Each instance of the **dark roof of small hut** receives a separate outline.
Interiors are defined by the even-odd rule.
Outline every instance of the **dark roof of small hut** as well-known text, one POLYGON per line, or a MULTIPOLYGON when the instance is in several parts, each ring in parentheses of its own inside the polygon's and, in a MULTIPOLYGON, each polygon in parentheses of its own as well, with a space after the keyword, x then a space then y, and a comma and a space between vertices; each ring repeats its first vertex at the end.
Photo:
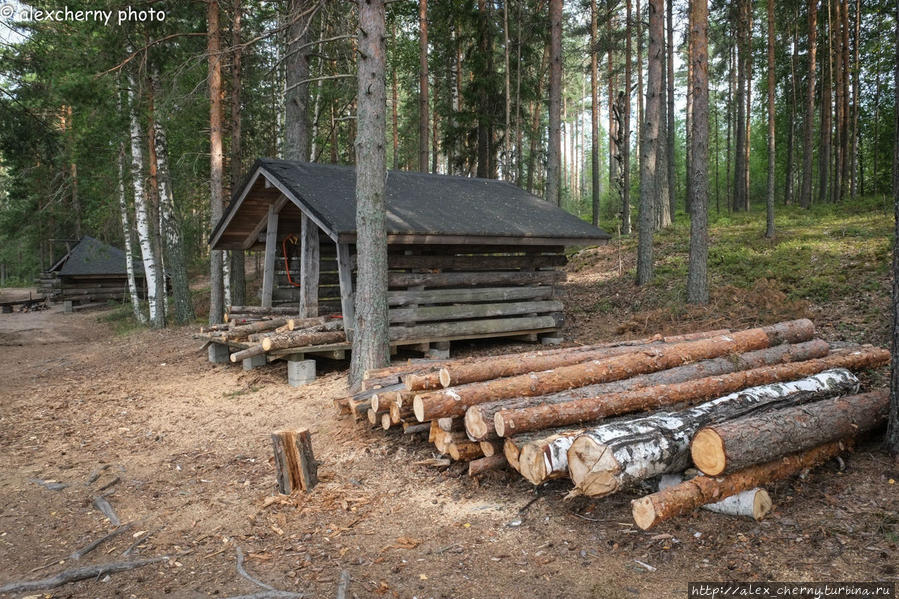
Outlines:
MULTIPOLYGON (((83 236, 76 245, 51 268, 51 272, 55 272, 62 276, 98 276, 107 275, 126 276, 126 260, 124 251, 89 236, 83 236)), ((135 261, 135 275, 143 277, 143 266, 135 261)))
MULTIPOLYGON (((389 236, 496 238, 530 238, 566 244, 600 242, 611 238, 606 232, 510 183, 496 180, 390 170, 386 180, 387 232, 389 236)), ((211 235, 211 242, 216 246, 232 222, 241 221, 241 207, 249 199, 258 199, 265 205, 273 200, 272 192, 279 192, 295 203, 334 239, 349 240, 355 236, 355 167, 268 159, 258 159, 252 168, 243 187, 237 189, 233 201, 211 235)), ((246 219, 258 221, 262 213, 248 207, 246 219)))

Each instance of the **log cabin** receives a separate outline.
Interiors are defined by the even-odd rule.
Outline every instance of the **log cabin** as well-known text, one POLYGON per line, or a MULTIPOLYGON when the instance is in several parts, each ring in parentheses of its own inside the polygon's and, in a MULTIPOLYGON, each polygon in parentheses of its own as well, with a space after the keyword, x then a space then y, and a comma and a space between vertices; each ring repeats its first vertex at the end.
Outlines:
MULTIPOLYGON (((516 336, 556 336, 562 324, 563 308, 554 287, 564 279, 565 249, 607 243, 610 234, 504 181, 390 170, 386 182, 386 221, 388 248, 388 294, 391 344, 426 348, 434 343, 446 348, 451 340, 516 336)), ((340 313, 350 338, 354 310, 355 236, 355 172, 354 167, 260 158, 254 163, 209 238, 212 250, 252 250, 264 253, 260 305, 264 308, 295 306, 299 318, 340 313)))

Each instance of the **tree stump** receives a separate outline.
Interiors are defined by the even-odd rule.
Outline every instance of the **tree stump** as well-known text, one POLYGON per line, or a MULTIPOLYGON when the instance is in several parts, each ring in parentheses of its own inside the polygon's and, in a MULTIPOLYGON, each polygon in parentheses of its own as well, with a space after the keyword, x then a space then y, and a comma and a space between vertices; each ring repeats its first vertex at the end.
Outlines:
POLYGON ((271 437, 273 445, 279 492, 283 494, 290 494, 300 489, 307 493, 318 483, 317 468, 318 464, 315 460, 311 443, 311 435, 307 429, 296 431, 289 430, 272 433, 271 437))

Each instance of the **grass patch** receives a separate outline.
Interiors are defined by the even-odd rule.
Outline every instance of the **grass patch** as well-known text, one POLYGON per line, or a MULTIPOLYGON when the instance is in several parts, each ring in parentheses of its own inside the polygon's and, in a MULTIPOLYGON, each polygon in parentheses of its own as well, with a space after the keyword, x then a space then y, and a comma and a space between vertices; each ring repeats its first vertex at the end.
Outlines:
POLYGON ((110 324, 114 332, 118 336, 126 336, 145 328, 142 324, 135 320, 133 310, 130 304, 121 304, 110 301, 109 305, 115 308, 104 313, 97 318, 98 322, 110 324))

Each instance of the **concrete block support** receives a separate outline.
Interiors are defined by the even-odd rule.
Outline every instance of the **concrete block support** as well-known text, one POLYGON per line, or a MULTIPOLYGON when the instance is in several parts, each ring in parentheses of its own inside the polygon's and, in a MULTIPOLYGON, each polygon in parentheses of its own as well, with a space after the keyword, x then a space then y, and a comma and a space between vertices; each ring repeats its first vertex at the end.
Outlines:
POLYGON ((450 356, 450 341, 442 341, 440 342, 435 342, 431 343, 429 348, 426 353, 427 358, 436 360, 441 359, 448 359, 450 356))
POLYGON ((302 386, 315 380, 316 376, 316 364, 315 360, 308 359, 298 360, 294 360, 288 359, 288 384, 293 387, 297 387, 302 386))
POLYGON ((208 356, 209 362, 216 363, 230 363, 230 349, 228 345, 219 343, 211 343, 208 348, 208 356))
POLYGON ((258 355, 243 359, 242 362, 243 370, 247 371, 266 365, 268 362, 266 354, 258 355))

